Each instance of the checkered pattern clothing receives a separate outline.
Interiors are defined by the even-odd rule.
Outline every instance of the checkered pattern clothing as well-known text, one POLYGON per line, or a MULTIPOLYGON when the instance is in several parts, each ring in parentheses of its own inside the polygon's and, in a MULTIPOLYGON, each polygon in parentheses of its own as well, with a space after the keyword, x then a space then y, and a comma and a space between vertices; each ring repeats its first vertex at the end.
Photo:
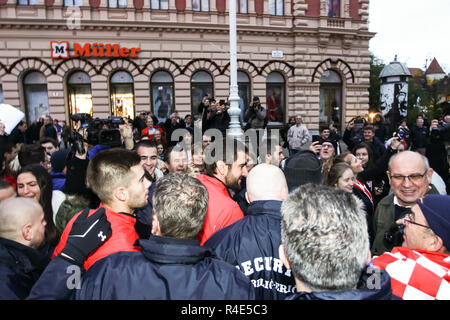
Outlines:
POLYGON ((373 259, 373 265, 388 272, 391 278, 391 286, 394 295, 405 300, 450 300, 450 255, 434 252, 418 250, 413 250, 402 247, 396 247, 391 251, 384 254, 373 259))

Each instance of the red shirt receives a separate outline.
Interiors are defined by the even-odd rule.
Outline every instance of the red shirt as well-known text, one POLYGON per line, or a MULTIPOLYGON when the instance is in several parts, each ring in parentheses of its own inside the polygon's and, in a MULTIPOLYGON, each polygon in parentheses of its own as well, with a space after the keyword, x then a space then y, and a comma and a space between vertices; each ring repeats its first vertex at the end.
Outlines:
MULTIPOLYGON (((102 204, 99 206, 105 208, 105 212, 107 219, 111 224, 112 234, 98 249, 89 255, 84 264, 86 270, 92 266, 97 261, 116 252, 127 251, 133 251, 137 252, 142 249, 134 244, 138 238, 138 236, 134 228, 136 221, 135 217, 125 213, 118 213, 109 209, 102 204)), ((68 223, 62 235, 59 243, 53 253, 52 258, 58 255, 62 251, 66 244, 67 239, 74 222, 81 212, 75 215, 68 223)), ((90 209, 88 217, 97 210, 98 209, 90 209)))
POLYGON ((208 191, 209 202, 208 200, 208 207, 204 224, 202 229, 197 237, 201 245, 216 231, 229 225, 244 217, 243 213, 239 206, 231 197, 225 185, 221 181, 216 178, 201 174, 196 178, 201 181, 208 191))
MULTIPOLYGON (((141 131, 141 136, 143 136, 147 135, 150 141, 151 139, 152 141, 152 139, 154 135, 154 133, 150 134, 148 133, 149 129, 147 126, 146 128, 141 131)), ((164 135, 164 131, 158 126, 154 126, 155 131, 158 130, 160 131, 162 137, 164 135)))

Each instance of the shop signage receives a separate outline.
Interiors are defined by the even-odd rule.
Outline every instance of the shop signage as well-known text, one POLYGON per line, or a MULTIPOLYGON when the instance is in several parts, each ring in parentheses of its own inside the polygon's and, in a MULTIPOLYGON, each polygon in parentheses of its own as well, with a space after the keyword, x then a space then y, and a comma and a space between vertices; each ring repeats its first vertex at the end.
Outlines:
MULTIPOLYGON (((132 48, 122 47, 118 44, 88 43, 82 44, 75 42, 73 44, 73 57, 81 57, 88 58, 92 57, 97 58, 136 58, 141 49, 136 47, 132 48)), ((69 59, 69 41, 50 41, 51 49, 51 59, 69 59)))

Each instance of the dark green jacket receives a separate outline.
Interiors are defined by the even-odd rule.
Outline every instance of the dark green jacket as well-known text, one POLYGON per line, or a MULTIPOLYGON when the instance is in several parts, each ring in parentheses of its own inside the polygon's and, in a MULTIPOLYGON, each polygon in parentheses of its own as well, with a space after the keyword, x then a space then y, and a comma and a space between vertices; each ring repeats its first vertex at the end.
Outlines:
MULTIPOLYGON (((394 194, 390 194, 385 197, 378 203, 374 216, 373 224, 375 236, 375 239, 372 248, 372 254, 377 256, 382 254, 387 251, 392 250, 386 247, 383 240, 385 232, 395 223, 395 213, 394 198, 394 194)), ((434 187, 431 183, 427 194, 439 194, 438 190, 434 187)))

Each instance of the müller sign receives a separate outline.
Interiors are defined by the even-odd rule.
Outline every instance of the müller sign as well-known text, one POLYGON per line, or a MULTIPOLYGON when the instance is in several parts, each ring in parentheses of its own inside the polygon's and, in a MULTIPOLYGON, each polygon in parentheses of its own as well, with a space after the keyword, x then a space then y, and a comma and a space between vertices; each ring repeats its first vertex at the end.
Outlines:
MULTIPOLYGON (((84 57, 88 58, 92 57, 99 58, 137 58, 137 54, 140 52, 141 48, 134 48, 122 47, 118 44, 88 43, 82 44, 75 42, 73 44, 74 57, 84 57)), ((57 59, 59 58, 64 59, 69 59, 69 41, 51 41, 50 43, 52 52, 51 53, 51 59, 57 59)))

